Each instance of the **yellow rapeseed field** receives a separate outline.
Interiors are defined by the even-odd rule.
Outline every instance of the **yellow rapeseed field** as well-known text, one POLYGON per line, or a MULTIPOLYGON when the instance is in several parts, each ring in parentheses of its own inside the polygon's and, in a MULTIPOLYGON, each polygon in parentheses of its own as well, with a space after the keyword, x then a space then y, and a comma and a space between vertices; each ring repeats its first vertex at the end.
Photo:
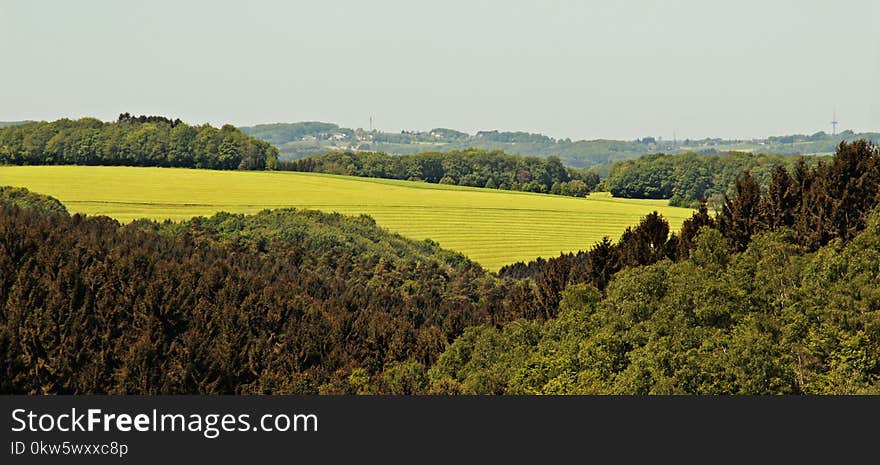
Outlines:
POLYGON ((636 224, 642 216, 656 210, 669 220, 672 230, 677 231, 682 221, 693 213, 688 209, 671 207, 661 200, 616 199, 605 193, 595 193, 586 198, 579 198, 402 181, 290 172, 220 171, 166 168, 57 166, 0 167, 0 184, 22 187, 58 198, 74 213, 107 215, 124 222, 139 218, 180 220, 196 216, 207 216, 219 211, 254 213, 266 208, 296 207, 348 214, 369 214, 382 226, 412 239, 432 239, 446 248, 459 251, 492 270, 516 261, 555 256, 562 252, 586 249, 606 235, 616 240, 627 226, 636 224))

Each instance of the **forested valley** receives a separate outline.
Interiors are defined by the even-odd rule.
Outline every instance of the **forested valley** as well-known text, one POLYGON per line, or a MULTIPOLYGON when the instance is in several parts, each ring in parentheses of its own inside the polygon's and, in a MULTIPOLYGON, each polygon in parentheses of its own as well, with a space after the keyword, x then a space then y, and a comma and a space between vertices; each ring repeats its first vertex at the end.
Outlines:
POLYGON ((833 158, 808 164, 802 159, 773 167, 765 188, 749 170, 740 173, 715 215, 704 205, 675 233, 659 214, 650 214, 615 241, 609 238, 579 253, 511 265, 494 274, 430 241, 415 242, 382 230, 370 219, 295 210, 272 210, 253 215, 219 214, 180 223, 141 221, 123 225, 105 217, 70 216, 59 202, 14 188, 0 189, 0 352, 4 357, 0 387, 3 393, 200 393, 447 394, 588 393, 663 394, 878 393, 880 370, 880 150, 866 141, 841 144, 833 158))
POLYGON ((13 188, 0 188, 0 353, 3 357, 0 393, 76 393, 338 393, 351 377, 361 375, 378 391, 391 390, 377 374, 411 360, 428 365, 468 326, 550 318, 557 306, 528 282, 494 277, 460 254, 443 250, 430 241, 415 242, 380 229, 371 218, 282 209, 249 216, 223 213, 179 223, 140 220, 123 226, 110 218, 69 215, 59 201, 13 188))

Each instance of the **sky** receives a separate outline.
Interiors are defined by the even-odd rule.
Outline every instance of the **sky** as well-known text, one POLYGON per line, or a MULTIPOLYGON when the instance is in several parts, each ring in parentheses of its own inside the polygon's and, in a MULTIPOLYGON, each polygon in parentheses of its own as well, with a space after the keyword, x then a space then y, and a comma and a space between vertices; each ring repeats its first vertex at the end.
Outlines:
POLYGON ((89 1, 1 0, 0 5, 0 121, 90 116, 110 121, 122 112, 165 115, 193 123, 248 125, 273 122, 328 121, 347 127, 368 127, 372 115, 375 128, 392 132, 447 127, 474 133, 479 130, 520 130, 573 139, 660 137, 667 138, 748 138, 829 130, 835 110, 842 129, 880 131, 880 2, 875 0, 601 1, 509 0, 371 1, 89 1))

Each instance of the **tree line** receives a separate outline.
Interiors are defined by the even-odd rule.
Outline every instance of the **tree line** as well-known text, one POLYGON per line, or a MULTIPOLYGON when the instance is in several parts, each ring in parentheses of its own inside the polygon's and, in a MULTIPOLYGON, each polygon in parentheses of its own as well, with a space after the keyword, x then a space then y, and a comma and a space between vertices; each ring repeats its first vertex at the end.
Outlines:
POLYGON ((599 181, 598 175, 588 171, 564 166, 558 157, 543 158, 528 156, 508 155, 503 152, 470 149, 461 151, 439 152, 428 152, 410 155, 390 155, 378 152, 332 152, 324 155, 279 162, 279 169, 286 170, 417 181, 432 183, 522 191, 581 197, 585 196, 595 188, 599 181))
POLYGON ((612 275, 621 269, 649 265, 665 259, 676 261, 688 258, 695 245, 695 238, 703 227, 715 229, 730 243, 729 253, 743 252, 748 246, 751 237, 759 233, 787 228, 792 230, 799 245, 812 252, 836 239, 847 241, 865 227, 868 216, 880 201, 880 149, 866 141, 839 144, 836 154, 829 160, 820 160, 811 168, 802 157, 789 169, 780 164, 774 165, 767 188, 763 192, 756 178, 747 170, 741 173, 734 183, 731 196, 724 193, 716 215, 711 215, 704 201, 693 215, 684 222, 678 234, 670 233, 668 222, 655 212, 646 216, 637 226, 626 229, 616 244, 607 237, 587 251, 563 254, 549 259, 540 258, 527 263, 519 262, 503 267, 499 275, 520 278, 553 277, 559 290, 570 284, 588 283, 602 291, 612 275))
MULTIPOLYGON (((699 155, 692 153, 676 155, 658 154, 647 155, 636 159, 621 161, 613 164, 603 182, 604 188, 617 197, 655 199, 669 199, 671 205, 685 207, 697 207, 701 201, 707 201, 713 205, 719 205, 724 195, 730 195, 737 178, 744 170, 748 170, 761 186, 767 186, 776 166, 781 165, 791 168, 801 157, 734 152, 721 155, 699 155)), ((803 159, 812 166, 823 158, 810 156, 803 159)))
POLYGON ((550 259, 539 258, 528 263, 519 262, 502 268, 498 274, 503 277, 528 278, 545 283, 543 288, 556 290, 547 300, 559 302, 565 289, 573 285, 585 284, 604 292, 617 273, 627 269, 648 266, 663 261, 687 261, 698 243, 697 236, 705 229, 714 230, 723 239, 728 249, 715 251, 728 256, 746 251, 754 236, 779 231, 790 231, 792 242, 806 253, 812 253, 835 241, 847 242, 865 228, 869 216, 880 202, 880 150, 865 140, 851 143, 841 143, 832 159, 819 161, 814 167, 809 167, 804 159, 797 160, 790 170, 781 165, 774 166, 767 189, 763 192, 754 176, 746 170, 736 180, 731 197, 724 195, 716 215, 710 214, 705 203, 701 204, 698 211, 684 222, 678 234, 670 233, 668 222, 655 212, 647 216, 635 227, 627 228, 616 244, 607 238, 593 246, 590 250, 564 254, 550 259))
POLYGON ((225 125, 219 129, 208 125, 193 126, 161 116, 134 116, 123 112, 116 122, 106 123, 94 118, 84 118, 76 120, 62 119, 52 122, 34 122, 0 129, 0 164, 19 165, 67 165, 148 166, 216 169, 225 170, 263 170, 276 168, 278 150, 266 142, 248 136, 231 125, 225 125))

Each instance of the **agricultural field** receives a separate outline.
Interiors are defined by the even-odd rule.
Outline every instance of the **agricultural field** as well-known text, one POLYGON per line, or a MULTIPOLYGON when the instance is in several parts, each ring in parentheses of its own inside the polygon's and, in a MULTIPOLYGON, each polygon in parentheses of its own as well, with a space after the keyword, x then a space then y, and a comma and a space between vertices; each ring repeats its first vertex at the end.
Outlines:
POLYGON ((459 251, 491 270, 516 261, 555 256, 562 252, 586 249, 606 235, 616 240, 627 226, 636 224, 642 216, 656 210, 669 220, 672 230, 677 231, 683 220, 691 215, 692 210, 668 206, 665 200, 614 199, 608 193, 595 193, 586 198, 579 198, 391 180, 293 172, 223 171, 156 168, 70 166, 0 166, 0 184, 27 188, 34 192, 54 196, 63 202, 70 212, 109 216, 125 222, 138 218, 179 220, 220 211, 254 213, 263 209, 293 207, 351 214, 369 214, 382 226, 412 239, 432 239, 446 248, 459 251))

